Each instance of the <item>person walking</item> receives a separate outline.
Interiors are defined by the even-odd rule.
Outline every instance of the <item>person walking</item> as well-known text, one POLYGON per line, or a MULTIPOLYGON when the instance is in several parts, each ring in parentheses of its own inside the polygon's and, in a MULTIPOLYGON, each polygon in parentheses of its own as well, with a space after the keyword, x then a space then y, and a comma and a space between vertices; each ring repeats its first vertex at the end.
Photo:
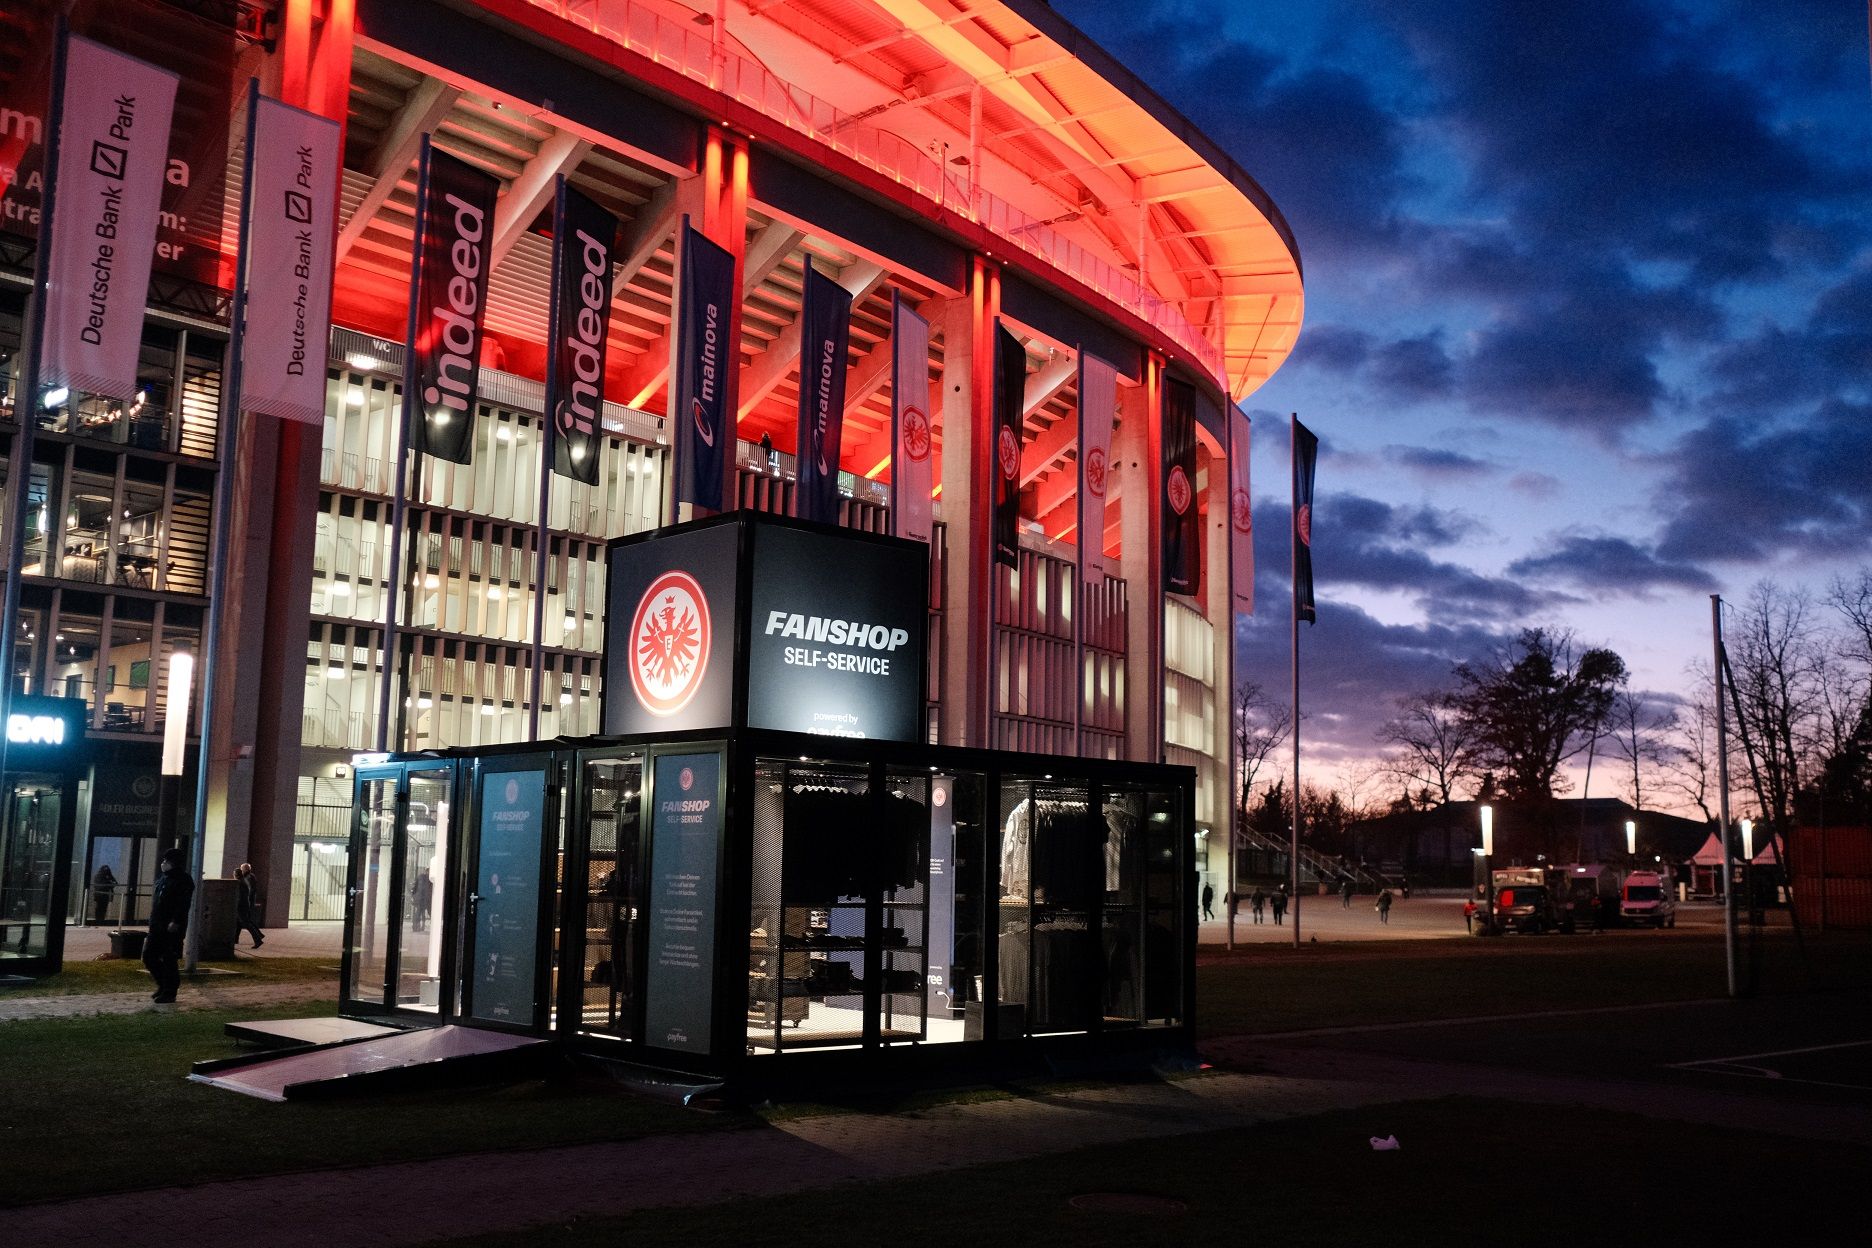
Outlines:
POLYGON ((1354 889, 1352 879, 1348 876, 1342 883, 1340 890, 1342 902, 1342 909, 1350 909, 1354 889))
POLYGON ((1393 896, 1390 888, 1384 888, 1378 896, 1376 907, 1381 923, 1388 925, 1388 918, 1393 901, 1393 896))
POLYGON ((243 931, 250 934, 255 950, 264 944, 264 937, 258 926, 258 918, 260 906, 255 873, 250 863, 242 863, 236 868, 235 877, 237 885, 236 907, 237 923, 236 943, 239 933, 243 931))
POLYGON ((93 922, 94 926, 101 926, 107 922, 109 907, 117 885, 117 881, 109 864, 100 864, 93 876, 91 896, 94 916, 93 922))
POLYGON ((1201 892, 1201 911, 1203 919, 1214 919, 1213 905, 1214 893, 1213 887, 1209 882, 1205 882, 1201 892))
POLYGON ((1253 920, 1253 924, 1258 925, 1264 923, 1264 913, 1267 901, 1267 895, 1258 885, 1251 897, 1251 904, 1253 920))
POLYGON ((151 999, 158 1003, 174 1003, 180 982, 179 962, 182 956, 195 883, 186 870, 182 850, 171 848, 162 854, 153 891, 149 930, 144 947, 143 962, 157 985, 151 999))
POLYGON ((1474 922, 1477 911, 1477 905, 1474 898, 1466 899, 1463 908, 1463 915, 1465 919, 1466 931, 1470 934, 1474 934, 1474 922))
POLYGON ((1284 890, 1276 892, 1272 895, 1271 902, 1274 924, 1278 926, 1282 925, 1288 902, 1288 898, 1284 890))

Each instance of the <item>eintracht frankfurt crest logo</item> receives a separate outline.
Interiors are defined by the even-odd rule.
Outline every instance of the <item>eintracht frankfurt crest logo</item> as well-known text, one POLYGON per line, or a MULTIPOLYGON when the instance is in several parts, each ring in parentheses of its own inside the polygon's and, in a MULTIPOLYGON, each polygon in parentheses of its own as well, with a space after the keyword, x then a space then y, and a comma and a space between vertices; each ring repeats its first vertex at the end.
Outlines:
POLYGON ((1105 492, 1107 465, 1105 452, 1099 448, 1093 448, 1088 455, 1086 465, 1086 479, 1089 492, 1097 496, 1103 496, 1105 492))
POLYGON ((673 570, 662 575, 646 590, 633 615, 629 632, 632 687, 641 705, 654 716, 671 716, 686 706, 698 688, 710 657, 711 627, 706 597, 697 582, 686 573, 673 570))
POLYGON ((1176 465, 1171 471, 1168 482, 1168 496, 1173 511, 1180 516, 1187 512, 1191 499, 1191 488, 1187 475, 1181 465, 1176 465))
POLYGON ((1004 477, 1011 480, 1017 477, 1019 469, 1019 460, 1020 448, 1017 436, 1012 428, 1004 425, 1000 431, 998 441, 998 453, 1001 472, 1004 477))
POLYGON ((905 406, 901 423, 901 440, 903 453, 911 461, 920 463, 927 459, 931 448, 931 433, 928 418, 922 410, 915 406, 905 406))
POLYGON ((684 766, 679 773, 679 786, 684 793, 692 789, 694 782, 694 774, 692 769, 684 766))
POLYGON ((1246 533, 1252 532, 1252 516, 1249 492, 1244 489, 1238 489, 1233 492, 1231 499, 1231 512, 1233 525, 1237 532, 1246 533))
POLYGON ((1310 548, 1311 540, 1311 504, 1303 504, 1299 507, 1296 517, 1296 527, 1301 542, 1310 548))

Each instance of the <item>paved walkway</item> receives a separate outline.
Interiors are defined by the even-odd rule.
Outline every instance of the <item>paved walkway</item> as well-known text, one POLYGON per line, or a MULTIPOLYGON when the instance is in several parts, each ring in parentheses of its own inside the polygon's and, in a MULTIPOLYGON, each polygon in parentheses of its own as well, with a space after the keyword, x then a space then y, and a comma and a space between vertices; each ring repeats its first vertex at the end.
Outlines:
POLYGON ((249 984, 236 977, 215 977, 201 980, 185 980, 176 1004, 157 1005, 142 992, 124 992, 31 996, 18 989, 0 993, 0 1022, 201 1009, 228 1009, 290 1004, 303 1009, 313 1004, 331 1008, 335 992, 334 984, 316 980, 249 984))

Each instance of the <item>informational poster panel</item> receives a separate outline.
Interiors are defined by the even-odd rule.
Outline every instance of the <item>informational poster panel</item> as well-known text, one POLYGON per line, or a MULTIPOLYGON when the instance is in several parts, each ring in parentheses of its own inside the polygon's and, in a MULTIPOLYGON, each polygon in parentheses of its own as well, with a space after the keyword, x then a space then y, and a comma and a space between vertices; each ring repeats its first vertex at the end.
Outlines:
POLYGON ((471 1017, 481 1020, 519 1025, 530 1025, 534 1016, 541 893, 540 884, 546 779, 544 770, 492 772, 482 776, 474 913, 474 938, 470 945, 471 1017))
POLYGON ((714 993, 715 938, 722 825, 720 803, 720 754, 711 752, 660 756, 655 759, 652 788, 650 930, 646 980, 645 1040, 652 1046, 698 1054, 710 1052, 714 993))

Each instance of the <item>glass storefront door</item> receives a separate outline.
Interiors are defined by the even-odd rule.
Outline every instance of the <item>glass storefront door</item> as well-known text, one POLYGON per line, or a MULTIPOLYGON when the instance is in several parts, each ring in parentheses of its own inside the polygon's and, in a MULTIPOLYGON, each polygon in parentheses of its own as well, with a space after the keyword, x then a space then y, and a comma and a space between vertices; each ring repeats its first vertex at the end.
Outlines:
POLYGON ((61 790, 53 777, 10 776, 4 812, 0 812, 0 973, 12 962, 42 964, 62 950, 63 912, 53 913, 62 867, 60 847, 65 824, 61 790))
POLYGON ((400 768, 383 775, 360 773, 358 784, 359 799, 350 858, 351 873, 346 914, 346 952, 342 975, 345 1004, 378 1007, 385 1005, 389 984, 391 923, 400 768))
POLYGON ((407 798, 397 849, 400 884, 401 915, 397 929, 395 1006, 435 1013, 441 1005, 444 925, 439 921, 440 893, 446 881, 452 770, 412 770, 407 777, 407 798))
POLYGON ((476 779, 476 811, 471 838, 472 863, 463 934, 461 1015, 468 1020, 508 1027, 532 1028, 543 1018, 542 903, 549 895, 542 885, 547 878, 546 852, 548 758, 539 756, 516 759, 497 769, 483 767, 476 779))

